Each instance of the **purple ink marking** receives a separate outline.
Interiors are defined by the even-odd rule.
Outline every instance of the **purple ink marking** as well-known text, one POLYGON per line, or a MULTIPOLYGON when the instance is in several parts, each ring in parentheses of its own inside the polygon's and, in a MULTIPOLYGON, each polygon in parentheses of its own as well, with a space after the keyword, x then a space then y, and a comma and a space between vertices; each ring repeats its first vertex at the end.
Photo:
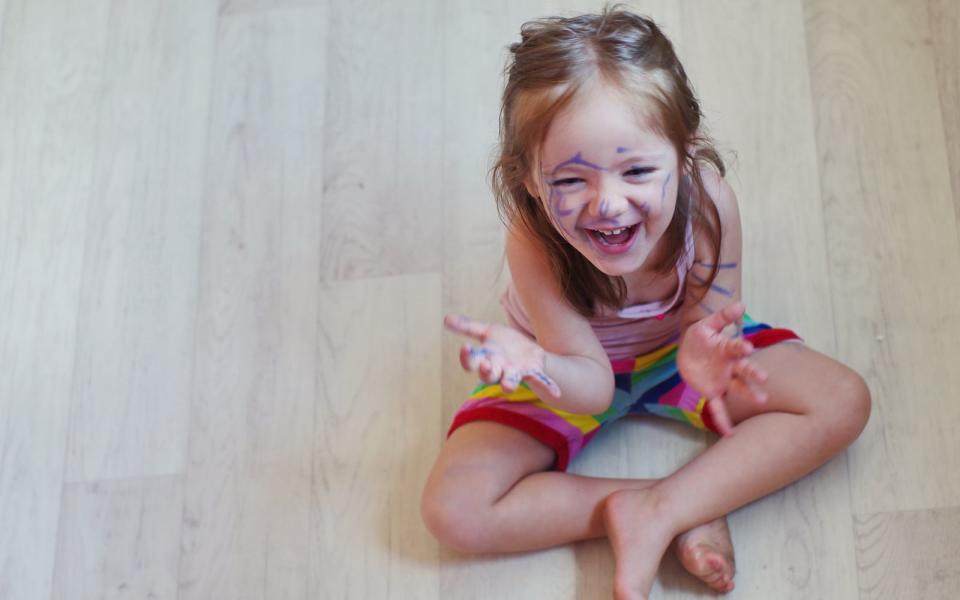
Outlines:
POLYGON ((737 263, 722 263, 717 266, 717 265, 701 262, 703 261, 696 261, 693 263, 697 266, 701 266, 707 268, 712 268, 716 266, 720 269, 732 269, 737 267, 737 263))
MULTIPOLYGON (((733 296, 732 292, 720 286, 715 284, 711 284, 710 287, 713 290, 729 297, 733 296)), ((691 272, 691 277, 701 284, 706 284, 706 280, 691 272)))
POLYGON ((489 357, 493 354, 488 348, 484 347, 477 348, 472 346, 470 348, 470 354, 471 358, 484 357, 489 357))
POLYGON ((531 374, 538 380, 545 385, 549 387, 555 387, 553 380, 540 371, 533 371, 531 374))
POLYGON ((574 157, 563 162, 558 165, 552 170, 551 174, 554 174, 563 167, 570 164, 577 164, 601 171, 606 171, 607 169, 587 161, 582 158, 582 153, 578 152, 574 157))
POLYGON ((557 217, 566 217, 576 211, 573 209, 564 209, 562 205, 565 197, 563 193, 551 186, 550 195, 548 201, 557 217))
POLYGON ((625 147, 617 147, 616 152, 619 154, 630 152, 630 149, 625 147))
POLYGON ((663 208, 667 187, 672 177, 673 172, 669 173, 664 182, 661 193, 661 211, 663 208))
POLYGON ((602 216, 606 216, 608 208, 609 208, 609 203, 607 199, 603 199, 600 206, 599 211, 602 216))

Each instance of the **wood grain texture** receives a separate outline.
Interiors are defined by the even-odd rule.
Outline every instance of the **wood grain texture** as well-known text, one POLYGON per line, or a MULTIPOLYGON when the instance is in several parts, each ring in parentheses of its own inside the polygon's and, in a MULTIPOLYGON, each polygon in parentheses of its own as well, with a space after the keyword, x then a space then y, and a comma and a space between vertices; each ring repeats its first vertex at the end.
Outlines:
POLYGON ((103 88, 96 140, 97 151, 90 207, 84 262, 77 347, 66 476, 68 482, 183 473, 186 459, 202 207, 207 115, 216 20, 213 3, 113 1, 104 63, 103 88))
POLYGON ((322 163, 323 105, 315 100, 323 95, 326 10, 322 7, 271 13, 238 14, 222 19, 218 33, 209 126, 194 377, 178 598, 308 598, 311 455, 316 401, 318 296, 321 176, 315 166, 322 163))
POLYGON ((437 544, 419 518, 419 497, 434 458, 439 431, 440 274, 420 274, 323 285, 320 296, 319 359, 319 396, 315 411, 316 434, 313 455, 311 554, 311 598, 440 598, 437 567, 437 544))
POLYGON ((436 271, 440 266, 442 200, 441 195, 441 157, 442 71, 439 53, 441 2, 437 0, 398 3, 379 0, 360 9, 347 3, 331 2, 329 36, 326 40, 329 82, 337 82, 325 91, 326 118, 322 247, 323 280, 330 281, 391 274, 436 271))
POLYGON ((0 473, 0 598, 44 598, 50 595, 67 435, 71 383, 74 367, 83 253, 91 185, 109 3, 101 0, 85 0, 67 5, 51 1, 6 2, 0 58, 0 309, 0 473))
POLYGON ((942 120, 951 181, 956 222, 960 232, 960 4, 952 0, 928 0, 928 16, 932 39, 932 48, 936 70, 942 120))
POLYGON ((952 430, 960 415, 952 392, 960 383, 960 375, 954 367, 960 352, 960 310, 955 300, 960 296, 960 260, 934 66, 925 3, 867 2, 830 3, 812 0, 805 3, 808 51, 815 111, 820 172, 839 356, 865 376, 874 395, 874 412, 866 431, 849 452, 853 509, 856 514, 951 506, 960 492, 960 440, 952 430))
POLYGON ((900 598, 932 600, 947 600, 955 598, 960 585, 960 567, 956 559, 956 536, 960 529, 960 509, 953 507, 941 509, 869 514, 856 518, 857 545, 856 550, 861 600, 900 598))
POLYGON ((182 512, 182 479, 179 475, 144 479, 117 480, 90 484, 66 484, 64 488, 52 598, 56 600, 115 599, 135 598, 172 599, 177 597, 177 574, 180 549, 179 540, 182 512))

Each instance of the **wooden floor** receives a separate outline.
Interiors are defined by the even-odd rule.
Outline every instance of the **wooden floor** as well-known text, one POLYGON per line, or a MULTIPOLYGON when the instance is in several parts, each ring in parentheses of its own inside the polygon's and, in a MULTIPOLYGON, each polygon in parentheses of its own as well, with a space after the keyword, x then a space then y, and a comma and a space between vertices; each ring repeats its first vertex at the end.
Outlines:
MULTIPOLYGON (((598 2, 425 0, 352 4, 322 0, 0 0, 0 600, 116 598, 249 599, 610 598, 613 556, 604 540, 511 557, 465 557, 439 547, 419 521, 418 495, 452 414, 474 382, 456 363, 458 340, 440 330, 446 310, 497 320, 503 234, 485 178, 495 138, 504 51, 529 17, 598 10, 598 2)), ((631 4, 659 21, 674 41, 707 111, 709 127, 730 161, 744 219, 745 299, 753 316, 798 330, 810 345, 853 366, 867 378, 876 404, 868 427, 853 447, 809 477, 732 515, 740 599, 956 599, 960 585, 960 241, 960 4, 954 0, 785 0, 769 1, 654 0, 631 4)), ((640 419, 614 428, 573 465, 578 473, 630 477, 665 477, 712 440, 678 424, 640 419)), ((699 598, 711 595, 668 557, 662 567, 654 598, 699 598)))

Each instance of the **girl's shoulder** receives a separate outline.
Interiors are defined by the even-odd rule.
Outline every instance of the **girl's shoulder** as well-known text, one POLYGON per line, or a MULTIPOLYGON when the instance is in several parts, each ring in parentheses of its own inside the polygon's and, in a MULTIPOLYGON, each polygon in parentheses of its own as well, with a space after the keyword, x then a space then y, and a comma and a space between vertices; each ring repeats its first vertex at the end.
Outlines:
MULTIPOLYGON (((710 165, 702 165, 699 173, 707 196, 711 204, 716 207, 716 216, 705 206, 708 212, 708 219, 714 222, 718 216, 722 247, 727 248, 733 245, 739 247, 741 240, 741 226, 739 206, 736 194, 726 178, 710 165)), ((710 243, 711 236, 703 230, 708 224, 700 222, 693 231, 695 260, 709 263, 713 261, 714 250, 710 243)))

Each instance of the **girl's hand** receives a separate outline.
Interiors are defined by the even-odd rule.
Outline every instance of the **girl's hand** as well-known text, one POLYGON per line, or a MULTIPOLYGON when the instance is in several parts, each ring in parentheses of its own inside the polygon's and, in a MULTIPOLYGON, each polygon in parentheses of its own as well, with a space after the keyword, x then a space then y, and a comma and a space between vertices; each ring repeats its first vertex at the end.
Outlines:
POLYGON ((721 435, 727 435, 732 432, 732 423, 723 399, 728 392, 739 393, 761 404, 767 400, 766 394, 754 386, 765 381, 768 374, 748 359, 754 348, 750 342, 741 338, 732 338, 722 332, 724 328, 738 321, 746 310, 742 302, 736 302, 690 326, 686 331, 679 347, 677 362, 679 370, 684 380, 707 398, 706 408, 710 413, 721 435))
POLYGON ((544 400, 560 398, 561 392, 555 381, 545 373, 545 363, 546 353, 541 346, 522 333, 511 327, 497 324, 489 324, 458 315, 447 315, 444 319, 444 326, 454 332, 474 338, 480 345, 463 344, 460 351, 460 362, 465 371, 477 371, 482 380, 489 384, 500 383, 506 393, 514 392, 523 380, 544 400))

